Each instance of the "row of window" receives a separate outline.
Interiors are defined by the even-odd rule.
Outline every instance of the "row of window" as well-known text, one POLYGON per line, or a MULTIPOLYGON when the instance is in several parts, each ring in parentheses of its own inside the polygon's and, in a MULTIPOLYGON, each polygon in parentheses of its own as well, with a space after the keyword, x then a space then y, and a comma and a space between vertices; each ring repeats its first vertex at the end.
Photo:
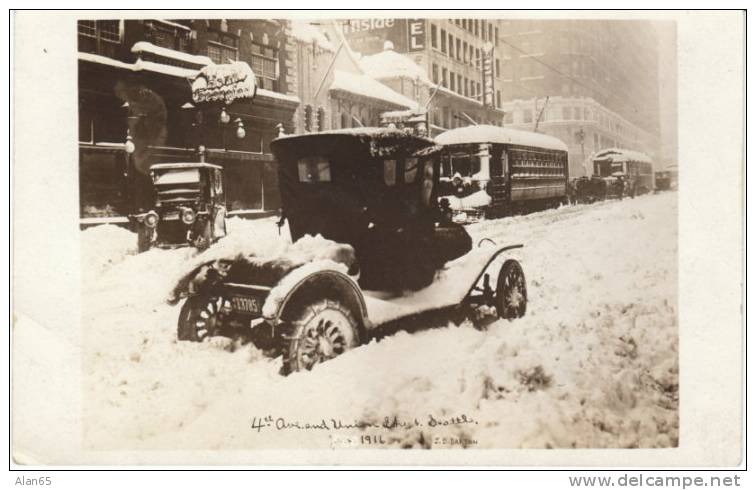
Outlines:
POLYGON ((481 19, 454 19, 453 21, 455 25, 466 30, 473 35, 480 38, 485 41, 490 41, 496 45, 498 45, 499 32, 499 28, 494 26, 492 23, 481 19))
MULTIPOLYGON (((78 27, 80 50, 110 56, 117 55, 115 47, 123 41, 123 22, 118 20, 79 20, 78 27)), ((252 42, 247 60, 257 77, 258 87, 277 92, 279 75, 278 50, 274 47, 252 42)), ((146 40, 158 46, 184 52, 188 51, 193 32, 189 29, 181 29, 179 24, 173 25, 163 22, 147 20, 144 24, 146 40)), ((216 65, 239 60, 239 38, 236 34, 213 29, 207 31, 207 43, 206 54, 216 65)))
MULTIPOLYGON (((439 29, 436 25, 432 24, 430 33, 431 39, 431 47, 439 50, 444 54, 457 61, 474 67, 480 69, 482 65, 482 50, 476 47, 471 43, 455 37, 444 29, 439 29)), ((497 77, 500 68, 500 64, 498 59, 495 60, 496 70, 497 77)))

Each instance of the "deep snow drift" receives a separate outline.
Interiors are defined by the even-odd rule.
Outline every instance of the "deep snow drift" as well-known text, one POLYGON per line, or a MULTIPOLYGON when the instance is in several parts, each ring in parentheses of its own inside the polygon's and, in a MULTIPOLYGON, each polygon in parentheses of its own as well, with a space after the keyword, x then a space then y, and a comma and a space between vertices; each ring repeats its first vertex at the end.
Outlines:
POLYGON ((667 193, 585 206, 570 206, 531 215, 477 223, 469 227, 475 243, 485 236, 503 243, 525 243, 518 253, 527 278, 529 300, 527 316, 515 321, 498 321, 479 331, 467 324, 399 333, 361 347, 308 372, 279 377, 280 359, 267 359, 251 345, 240 346, 218 337, 201 344, 175 341, 178 309, 163 302, 179 277, 200 263, 244 251, 276 256, 289 247, 287 229, 280 236, 273 220, 233 220, 230 235, 200 255, 190 249, 156 250, 136 255, 136 237, 123 229, 101 226, 82 232, 82 403, 85 446, 94 449, 179 449, 323 448, 356 446, 360 434, 383 436, 383 447, 451 447, 449 437, 476 448, 665 447, 678 444, 677 194, 667 193), (252 422, 269 417, 329 428, 298 429, 251 428, 252 422), (345 424, 382 424, 386 417, 419 426, 332 429, 333 418, 345 424), (457 424, 429 426, 430 416, 439 421, 457 417, 457 424))

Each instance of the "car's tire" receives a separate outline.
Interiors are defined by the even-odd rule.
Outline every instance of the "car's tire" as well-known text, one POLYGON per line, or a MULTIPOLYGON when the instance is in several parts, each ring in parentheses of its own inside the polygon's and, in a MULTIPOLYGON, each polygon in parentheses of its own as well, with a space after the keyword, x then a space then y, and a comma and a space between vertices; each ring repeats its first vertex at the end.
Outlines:
POLYGON ((500 270, 497 282, 496 297, 496 307, 499 317, 509 319, 519 318, 525 315, 527 304, 527 290, 525 278, 522 268, 517 260, 510 259, 503 264, 500 270))
POLYGON ((305 306, 297 317, 289 323, 288 333, 284 336, 283 355, 283 374, 312 369, 316 364, 324 362, 360 345, 361 341, 359 325, 352 312, 336 300, 324 299, 305 306))
POLYGON ((201 342, 206 338, 215 335, 221 329, 223 320, 221 309, 228 306, 228 300, 220 296, 206 295, 202 295, 191 296, 184 302, 179 315, 177 333, 178 340, 187 341, 201 342))

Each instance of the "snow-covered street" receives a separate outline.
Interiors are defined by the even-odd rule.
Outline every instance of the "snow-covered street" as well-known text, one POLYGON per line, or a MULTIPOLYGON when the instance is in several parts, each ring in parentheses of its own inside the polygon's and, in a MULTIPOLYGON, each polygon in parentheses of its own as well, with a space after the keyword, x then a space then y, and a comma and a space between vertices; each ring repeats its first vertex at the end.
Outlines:
POLYGON ((523 243, 526 247, 518 252, 527 280, 529 302, 526 317, 513 321, 500 320, 479 331, 467 324, 399 333, 353 350, 308 372, 279 377, 280 359, 269 359, 251 345, 242 346, 219 337, 201 344, 176 341, 176 322, 180 307, 164 303, 177 279, 203 261, 253 249, 271 255, 291 247, 285 227, 280 234, 273 218, 255 221, 231 220, 231 234, 200 255, 191 249, 155 250, 136 255, 136 235, 117 226, 99 226, 82 232, 82 404, 85 447, 92 449, 174 449, 333 448, 357 446, 360 434, 382 436, 382 447, 564 448, 577 447, 671 447, 678 443, 677 203, 677 193, 670 192, 617 201, 565 207, 529 215, 477 223, 468 227, 475 243, 486 236, 500 243, 523 243), (422 424, 387 428, 300 429, 250 426, 267 417, 303 425, 340 420, 344 424, 418 421, 422 424), (443 424, 453 418, 465 423, 443 424))

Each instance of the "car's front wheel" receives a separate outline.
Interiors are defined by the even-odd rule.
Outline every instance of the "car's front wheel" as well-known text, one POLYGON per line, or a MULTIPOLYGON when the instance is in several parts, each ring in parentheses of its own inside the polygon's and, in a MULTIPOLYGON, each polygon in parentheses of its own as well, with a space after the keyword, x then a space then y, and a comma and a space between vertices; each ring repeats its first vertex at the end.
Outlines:
POLYGON ((324 362, 358 346, 360 342, 358 323, 353 314, 337 300, 321 300, 305 307, 296 319, 290 322, 291 327, 290 332, 284 339, 284 374, 304 370, 311 370, 316 364, 324 362))

